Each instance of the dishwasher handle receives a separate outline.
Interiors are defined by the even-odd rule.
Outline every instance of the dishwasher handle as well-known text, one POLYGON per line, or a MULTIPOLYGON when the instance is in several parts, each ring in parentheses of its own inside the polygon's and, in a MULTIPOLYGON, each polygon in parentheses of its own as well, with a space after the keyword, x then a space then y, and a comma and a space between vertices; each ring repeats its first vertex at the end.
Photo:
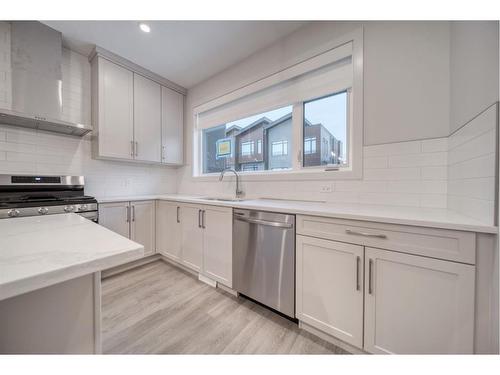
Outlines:
POLYGON ((258 219, 254 219, 245 217, 238 216, 234 216, 234 219, 245 222, 255 224, 268 226, 282 228, 293 228, 293 224, 289 223, 279 222, 270 221, 258 219))

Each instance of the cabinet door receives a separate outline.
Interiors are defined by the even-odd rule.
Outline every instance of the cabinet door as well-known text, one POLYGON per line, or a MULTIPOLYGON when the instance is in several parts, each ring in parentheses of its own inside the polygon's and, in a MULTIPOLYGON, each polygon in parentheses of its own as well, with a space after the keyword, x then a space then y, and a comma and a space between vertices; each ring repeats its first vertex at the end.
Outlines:
POLYGON ((363 343, 363 247, 359 246, 298 235, 296 243, 296 315, 298 319, 320 330, 351 344, 361 348, 363 343))
POLYGON ((161 162, 161 86, 155 82, 140 75, 134 73, 134 130, 135 152, 135 159, 142 161, 161 162))
POLYGON ((204 228, 203 247, 203 273, 207 276, 231 288, 232 286, 232 209, 221 207, 207 207, 203 207, 203 217, 202 224, 204 228))
POLYGON ((98 97, 97 102, 98 134, 98 153, 100 157, 107 157, 125 159, 132 159, 132 142, 134 138, 133 131, 133 102, 134 98, 133 91, 133 74, 132 72, 104 59, 99 58, 98 63, 98 97))
POLYGON ((181 207, 178 203, 163 201, 157 201, 156 218, 156 250, 163 255, 171 258, 177 261, 181 262, 181 229, 181 207))
POLYGON ((365 324, 364 349, 373 353, 418 354, 460 354, 473 353, 474 293, 475 266, 371 248, 365 248, 365 324))
POLYGON ((184 96, 166 87, 162 87, 162 129, 162 162, 169 164, 182 164, 183 160, 183 108, 184 96))
POLYGON ((131 239, 134 241, 139 243, 144 246, 144 254, 145 256, 153 254, 155 251, 155 208, 154 201, 140 201, 136 202, 131 202, 131 239))
POLYGON ((129 222, 130 218, 129 213, 129 202, 115 202, 113 203, 109 203, 99 204, 99 224, 104 226, 109 229, 125 237, 130 238, 130 227, 129 222))
POLYGON ((199 207, 190 205, 181 205, 181 216, 182 228, 181 232, 182 234, 181 238, 182 250, 182 260, 183 264, 197 271, 201 270, 202 259, 203 237, 203 230, 201 226, 201 213, 202 211, 199 207))

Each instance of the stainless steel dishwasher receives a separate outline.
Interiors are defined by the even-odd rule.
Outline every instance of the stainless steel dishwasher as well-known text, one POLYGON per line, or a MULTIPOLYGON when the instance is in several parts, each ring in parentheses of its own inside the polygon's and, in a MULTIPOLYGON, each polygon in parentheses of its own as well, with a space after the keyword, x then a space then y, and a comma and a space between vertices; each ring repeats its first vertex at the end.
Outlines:
POLYGON ((295 318, 295 216, 286 214, 256 211, 252 210, 235 209, 233 215, 233 286, 238 292, 278 311, 290 317, 295 318))

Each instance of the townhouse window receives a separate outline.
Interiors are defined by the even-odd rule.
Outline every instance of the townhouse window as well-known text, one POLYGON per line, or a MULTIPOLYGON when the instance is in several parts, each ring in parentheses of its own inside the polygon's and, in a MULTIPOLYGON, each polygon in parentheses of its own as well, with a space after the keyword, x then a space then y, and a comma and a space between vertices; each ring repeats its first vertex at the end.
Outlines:
POLYGON ((288 155, 288 141, 284 140, 279 140, 281 141, 276 141, 272 142, 271 148, 272 150, 272 156, 281 156, 288 155))
POLYGON ((244 172, 252 171, 251 178, 265 178, 284 173, 293 178, 329 178, 360 178, 362 171, 362 99, 363 95, 362 68, 362 31, 358 30, 331 42, 332 46, 302 61, 199 105, 193 109, 194 118, 193 157, 193 177, 215 174, 228 167, 244 172))
POLYGON ((316 153, 316 138, 314 137, 305 137, 304 140, 304 154, 309 155, 307 154, 312 154, 316 153))
POLYGON ((241 146, 241 155, 244 156, 249 156, 254 154, 254 141, 248 141, 246 142, 242 142, 240 148, 241 146))

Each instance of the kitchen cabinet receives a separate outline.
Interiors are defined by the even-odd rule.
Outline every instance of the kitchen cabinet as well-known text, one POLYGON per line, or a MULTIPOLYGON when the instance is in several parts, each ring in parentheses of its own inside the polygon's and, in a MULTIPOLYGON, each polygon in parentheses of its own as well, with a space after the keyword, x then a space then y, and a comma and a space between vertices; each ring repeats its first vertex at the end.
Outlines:
POLYGON ((161 86, 161 104, 162 108, 161 113, 161 125, 162 163, 168 164, 181 165, 183 162, 183 124, 184 96, 181 94, 166 87, 161 86))
POLYGON ((211 279, 232 288, 232 208, 204 205, 190 204, 166 201, 158 201, 156 215, 157 251, 163 255, 211 279))
MULTIPOLYGON (((92 142, 93 154, 95 158, 131 161, 152 164, 158 164, 181 165, 183 161, 183 112, 184 95, 177 91, 168 87, 168 81, 156 75, 146 72, 135 65, 131 67, 124 61, 112 62, 109 57, 102 57, 98 53, 92 57, 92 119, 94 127, 92 142)), ((177 89, 182 92, 182 88, 177 89)))
POLYGON ((363 257, 364 251, 362 246, 297 235, 296 247, 296 318, 318 329, 357 347, 363 347, 363 257))
POLYGON ((134 73, 134 132, 134 158, 139 161, 154 162, 161 162, 161 132, 162 128, 161 117, 162 110, 161 93, 161 86, 157 83, 138 74, 134 73))
POLYGON ((115 202, 113 203, 99 204, 99 224, 125 237, 130 238, 129 208, 129 202, 115 202))
POLYGON ((366 248, 365 257, 365 331, 364 339, 365 350, 375 353, 418 354, 473 354, 474 306, 474 292, 475 266, 372 248, 366 248))
POLYGON ((131 202, 130 205, 131 212, 130 227, 131 236, 129 237, 134 241, 144 245, 144 255, 147 256, 155 253, 155 206, 154 201, 138 201, 136 202, 131 202))
POLYGON ((207 206, 203 208, 202 217, 202 222, 204 239, 203 248, 203 256, 202 273, 210 278, 219 282, 229 287, 232 287, 232 209, 224 207, 207 206))
POLYGON ((123 202, 103 203, 99 205, 99 223, 111 230, 135 241, 144 246, 144 256, 152 255, 155 251, 155 208, 154 201, 139 201, 129 202, 123 202))
POLYGON ((182 263, 188 267, 197 271, 201 271, 202 262, 203 240, 202 213, 202 209, 198 206, 185 204, 181 206, 181 235, 182 257, 182 263))
POLYGON ((93 110, 92 117, 96 138, 95 151, 99 157, 128 160, 133 159, 134 117, 133 111, 134 95, 133 91, 134 85, 134 78, 132 72, 105 59, 101 58, 93 61, 92 79, 93 85, 92 106, 93 110))
POLYGON ((180 217, 181 213, 181 205, 174 202, 164 201, 157 201, 156 214, 156 250, 163 255, 176 261, 182 262, 182 251, 181 240, 182 230, 180 217))

